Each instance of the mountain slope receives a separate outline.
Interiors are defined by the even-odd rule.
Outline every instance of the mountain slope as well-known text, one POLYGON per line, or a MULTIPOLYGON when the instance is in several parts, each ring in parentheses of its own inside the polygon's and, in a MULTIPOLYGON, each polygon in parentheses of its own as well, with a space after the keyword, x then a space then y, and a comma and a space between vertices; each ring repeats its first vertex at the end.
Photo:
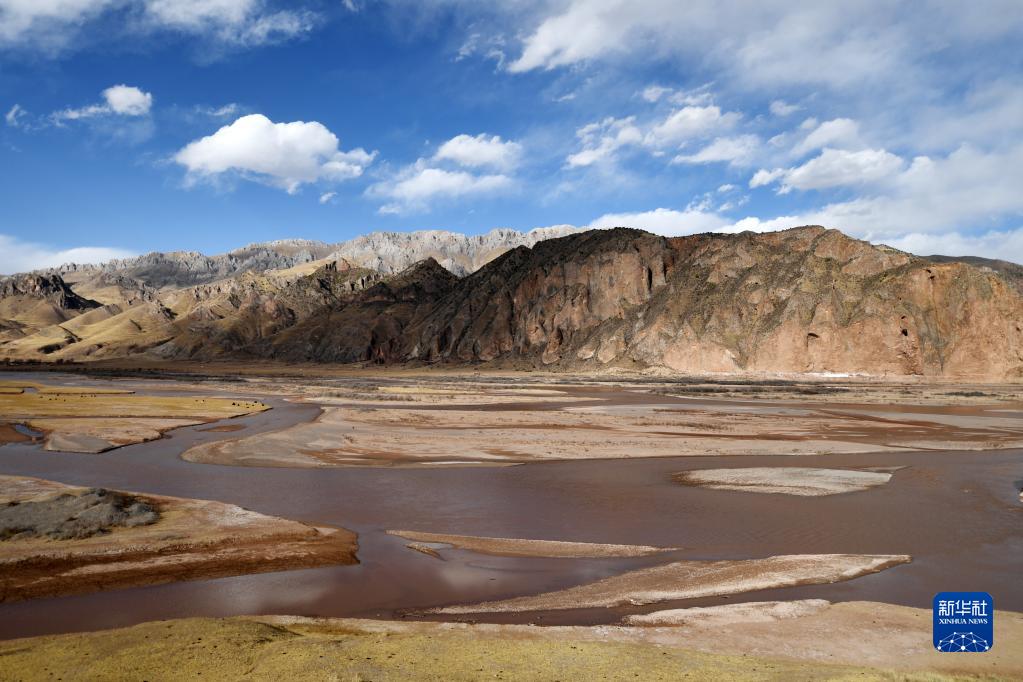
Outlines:
POLYGON ((151 289, 178 289, 220 281, 248 273, 259 274, 305 266, 308 272, 335 260, 386 274, 395 274, 422 260, 433 258, 450 271, 460 276, 470 273, 507 251, 518 246, 532 246, 539 241, 576 232, 576 228, 564 226, 535 229, 526 233, 503 228, 481 235, 470 236, 441 230, 406 232, 376 232, 336 244, 296 239, 252 244, 220 255, 208 256, 198 252, 183 251, 164 253, 155 252, 131 258, 113 260, 102 264, 69 264, 45 271, 46 275, 57 274, 70 284, 87 283, 101 276, 118 277, 151 289))
MULTIPOLYGON (((941 263, 849 238, 837 231, 811 226, 764 234, 708 234, 670 239, 628 228, 583 232, 513 248, 461 279, 432 257, 392 275, 345 260, 314 260, 263 273, 249 271, 210 283, 156 290, 126 275, 83 278, 81 286, 109 304, 80 313, 64 311, 54 324, 30 327, 10 317, 0 343, 0 357, 86 360, 137 355, 168 359, 225 359, 426 364, 488 363, 498 367, 569 369, 656 368, 676 372, 820 372, 1001 378, 1023 378, 1023 294, 995 269, 958 262, 941 263)), ((0 299, 0 309, 19 309, 20 294, 0 299)))

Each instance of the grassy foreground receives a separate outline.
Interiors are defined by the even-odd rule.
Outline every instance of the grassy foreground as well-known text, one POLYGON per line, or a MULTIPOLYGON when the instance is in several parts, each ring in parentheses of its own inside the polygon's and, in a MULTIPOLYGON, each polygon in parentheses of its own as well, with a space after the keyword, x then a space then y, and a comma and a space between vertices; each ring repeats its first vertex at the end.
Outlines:
POLYGON ((119 630, 34 638, 0 642, 0 679, 7 680, 216 680, 338 680, 638 680, 804 680, 815 679, 856 680, 953 680, 945 675, 896 673, 863 668, 702 653, 648 643, 608 642, 558 633, 548 637, 540 628, 519 627, 500 630, 423 623, 409 624, 408 628, 380 627, 369 620, 364 628, 355 621, 298 621, 235 618, 227 619, 189 619, 153 622, 119 630))

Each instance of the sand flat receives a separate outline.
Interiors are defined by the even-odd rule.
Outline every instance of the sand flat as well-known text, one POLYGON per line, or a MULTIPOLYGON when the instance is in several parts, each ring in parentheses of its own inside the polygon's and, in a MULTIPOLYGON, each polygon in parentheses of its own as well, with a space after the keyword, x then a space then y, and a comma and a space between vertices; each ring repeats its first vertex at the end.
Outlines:
POLYGON ((552 592, 497 601, 429 609, 427 613, 455 614, 552 610, 584 608, 604 608, 630 604, 642 604, 701 597, 736 594, 764 589, 845 581, 911 561, 911 557, 904 555, 817 554, 813 555, 784 555, 758 559, 731 561, 684 561, 632 571, 590 583, 552 592))
POLYGON ((920 449, 991 449, 1023 446, 1023 426, 1001 414, 979 407, 914 406, 908 414, 901 406, 887 410, 840 403, 750 402, 717 399, 689 400, 638 390, 606 389, 566 384, 560 396, 517 394, 503 385, 467 385, 463 393, 446 393, 451 388, 442 380, 417 380, 415 387, 387 386, 367 379, 333 397, 316 397, 325 390, 314 386, 294 388, 325 411, 315 422, 299 424, 270 434, 198 445, 184 454, 185 460, 218 464, 291 467, 408 466, 480 466, 554 460, 690 456, 855 454, 920 449), (379 397, 415 399, 408 403, 379 401, 379 397))
POLYGON ((673 479, 682 484, 720 490, 728 490, 768 494, 784 494, 802 496, 822 496, 861 491, 889 483, 892 473, 846 469, 834 469, 799 467, 754 467, 749 468, 707 469, 685 471, 673 474, 673 479))
MULTIPOLYGON (((234 505, 203 500, 139 494, 133 496, 159 509, 160 519, 151 525, 113 529, 106 533, 78 539, 56 540, 41 537, 0 540, 0 602, 87 592, 124 587, 295 568, 356 563, 356 534, 341 528, 317 528, 301 523, 256 513, 234 505)), ((0 499, 5 504, 37 501, 58 495, 80 495, 87 489, 38 479, 0 475, 0 499)))
POLYGON ((605 558, 646 556, 679 549, 647 546, 575 542, 457 535, 401 530, 387 530, 388 534, 418 542, 437 543, 485 554, 504 556, 564 558, 605 558))
POLYGON ((0 393, 0 421, 7 424, 6 435, 0 431, 0 442, 19 442, 11 433, 12 424, 24 424, 43 432, 46 450, 84 453, 98 453, 126 445, 157 439, 170 429, 260 412, 270 408, 263 403, 246 399, 206 396, 141 395, 129 390, 74 386, 53 386, 31 382, 15 382, 31 388, 33 392, 0 393))
POLYGON ((710 607, 696 607, 655 611, 650 613, 629 615, 622 621, 627 625, 662 626, 670 625, 674 626, 713 627, 749 623, 767 623, 785 619, 802 617, 816 613, 830 606, 830 601, 818 599, 803 599, 805 600, 749 602, 710 607))

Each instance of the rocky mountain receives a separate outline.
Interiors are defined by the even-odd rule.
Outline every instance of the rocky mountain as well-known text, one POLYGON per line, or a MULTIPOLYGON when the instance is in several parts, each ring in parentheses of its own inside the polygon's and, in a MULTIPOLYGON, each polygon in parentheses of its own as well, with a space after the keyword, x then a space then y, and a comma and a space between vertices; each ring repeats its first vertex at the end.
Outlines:
POLYGON ((329 258, 342 258, 367 268, 390 274, 400 272, 420 261, 431 259, 458 276, 466 276, 509 250, 521 246, 530 247, 541 241, 577 232, 577 228, 562 226, 535 229, 528 232, 520 232, 509 229, 496 229, 482 235, 470 236, 447 231, 389 232, 376 232, 337 245, 329 258))
POLYGON ((206 256, 198 252, 155 252, 132 258, 112 260, 98 265, 67 264, 48 272, 60 275, 69 281, 79 281, 101 274, 114 274, 132 279, 150 288, 177 288, 212 282, 248 272, 263 272, 291 267, 326 257, 334 247, 321 242, 306 240, 283 240, 250 245, 221 255, 206 256))
POLYGON ((196 252, 153 253, 125 259, 116 259, 100 264, 68 264, 45 271, 47 275, 57 274, 70 283, 83 282, 102 274, 123 277, 153 289, 180 288, 215 282, 247 273, 259 274, 310 264, 320 265, 334 261, 341 261, 386 274, 395 274, 422 260, 432 258, 457 275, 464 276, 512 248, 533 245, 539 241, 571 233, 578 229, 565 226, 540 228, 525 233, 509 229, 496 229, 484 235, 471 236, 440 230, 409 232, 377 232, 334 244, 308 240, 282 240, 253 244, 224 254, 209 256, 196 252))
MULTIPOLYGON (((387 255, 391 238, 372 235, 349 252, 353 259, 317 260, 264 273, 249 272, 208 283, 158 291, 158 299, 107 305, 62 325, 57 346, 48 330, 0 341, 0 357, 29 358, 45 353, 50 359, 85 360, 141 355, 166 359, 245 359, 254 361, 398 363, 416 365, 487 363, 496 367, 568 369, 651 368, 674 372, 820 372, 1023 379, 1023 296, 1010 279, 992 267, 927 259, 849 238, 838 231, 812 226, 772 233, 708 234, 670 239, 628 228, 582 232, 514 247, 461 278, 432 256, 393 274, 385 268, 412 256, 387 255), (387 257, 365 262, 375 242, 387 257)), ((466 270, 489 253, 486 239, 468 238, 461 249, 466 270)), ((413 247, 431 249, 431 238, 420 235, 413 247)))

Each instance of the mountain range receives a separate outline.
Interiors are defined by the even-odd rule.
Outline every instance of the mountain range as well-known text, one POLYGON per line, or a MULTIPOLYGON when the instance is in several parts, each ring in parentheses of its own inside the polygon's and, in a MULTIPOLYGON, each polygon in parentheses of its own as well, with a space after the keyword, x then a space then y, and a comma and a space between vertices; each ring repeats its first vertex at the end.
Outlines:
POLYGON ((80 362, 142 358, 149 360, 225 360, 461 366, 480 363, 499 368, 586 370, 655 370, 672 373, 741 372, 796 372, 975 377, 1018 380, 1023 374, 1023 268, 1012 263, 974 258, 921 257, 861 241, 817 225, 770 233, 710 234, 668 238, 629 228, 586 231, 565 227, 523 233, 501 229, 474 238, 449 232, 376 233, 340 244, 293 240, 256 244, 216 257, 190 252, 158 253, 96 265, 70 265, 0 279, 0 357, 9 361, 80 362))

